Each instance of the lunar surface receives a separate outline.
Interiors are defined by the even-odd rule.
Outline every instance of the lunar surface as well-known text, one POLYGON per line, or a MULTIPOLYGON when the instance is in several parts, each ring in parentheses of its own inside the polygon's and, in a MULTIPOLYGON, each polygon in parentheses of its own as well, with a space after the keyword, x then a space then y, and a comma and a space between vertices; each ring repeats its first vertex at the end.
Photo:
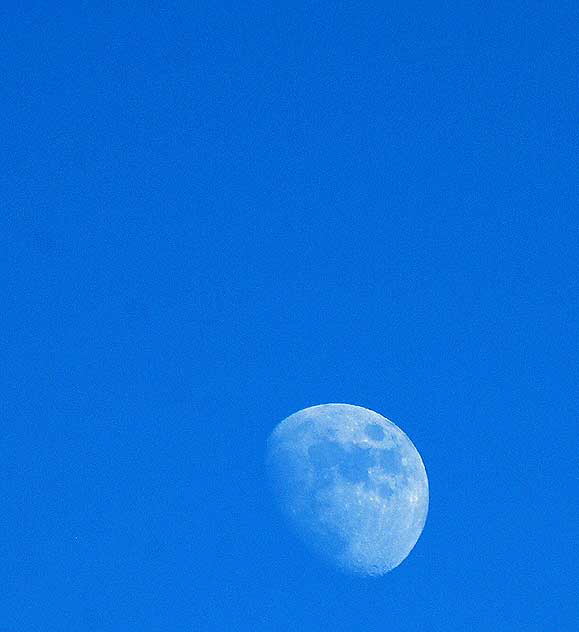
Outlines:
POLYGON ((382 575, 399 565, 410 553, 421 534, 426 520, 429 498, 427 475, 420 455, 408 437, 391 421, 371 410, 347 404, 325 404, 304 409, 286 418, 275 428, 268 441, 267 464, 274 490, 283 512, 307 544, 329 561, 344 571, 362 575, 382 575))

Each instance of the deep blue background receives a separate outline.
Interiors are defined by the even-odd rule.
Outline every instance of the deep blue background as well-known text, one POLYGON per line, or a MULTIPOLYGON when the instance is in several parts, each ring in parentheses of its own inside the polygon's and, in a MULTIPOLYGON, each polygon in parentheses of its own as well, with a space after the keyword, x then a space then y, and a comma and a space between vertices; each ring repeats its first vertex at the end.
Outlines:
POLYGON ((6 3, 1 10, 0 159, 1 372, 0 387, 0 629, 4 632, 220 630, 571 631, 578 630, 577 291, 578 188, 577 165, 577 2, 441 3, 384 7, 384 3, 150 3, 6 3), (422 538, 404 565, 379 580, 352 579, 320 564, 288 532, 267 495, 262 466, 265 440, 276 423, 299 408, 328 401, 367 405, 397 422, 414 441, 425 461, 431 484, 430 514, 422 538))

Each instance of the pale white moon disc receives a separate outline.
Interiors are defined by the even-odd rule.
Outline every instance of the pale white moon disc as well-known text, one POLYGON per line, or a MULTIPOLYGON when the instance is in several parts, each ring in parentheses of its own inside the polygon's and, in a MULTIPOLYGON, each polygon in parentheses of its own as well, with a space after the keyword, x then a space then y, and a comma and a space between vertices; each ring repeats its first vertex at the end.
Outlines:
POLYGON ((420 537, 425 524, 429 501, 428 480, 423 462, 416 448, 404 432, 390 420, 366 408, 347 404, 332 403, 310 407, 299 411, 283 420, 273 431, 268 441, 267 464, 274 491, 282 510, 306 543, 329 561, 345 571, 363 575, 382 575, 399 565, 409 554, 420 537))

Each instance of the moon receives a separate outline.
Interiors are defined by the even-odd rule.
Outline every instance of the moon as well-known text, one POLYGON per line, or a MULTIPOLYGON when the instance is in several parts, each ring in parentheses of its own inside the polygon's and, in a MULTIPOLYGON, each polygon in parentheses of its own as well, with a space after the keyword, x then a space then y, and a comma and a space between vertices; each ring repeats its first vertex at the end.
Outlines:
POLYGON ((394 423, 376 412, 359 406, 340 403, 331 403, 305 408, 284 419, 270 435, 267 448, 267 468, 275 495, 283 512, 308 546, 343 571, 359 575, 382 576, 402 563, 414 547, 423 530, 428 512, 429 494, 427 474, 419 453, 407 435, 394 423))

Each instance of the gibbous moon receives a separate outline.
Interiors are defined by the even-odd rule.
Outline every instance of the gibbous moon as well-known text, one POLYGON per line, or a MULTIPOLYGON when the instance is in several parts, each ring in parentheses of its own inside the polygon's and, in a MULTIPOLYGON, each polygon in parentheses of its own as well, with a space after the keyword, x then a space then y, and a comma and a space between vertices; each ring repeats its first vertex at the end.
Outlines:
POLYGON ((275 428, 268 441, 267 464, 274 490, 282 510, 307 544, 340 569, 359 575, 381 575, 395 568, 408 556, 422 533, 428 510, 429 495, 427 475, 420 455, 406 434, 391 421, 371 410, 354 405, 333 403, 309 407, 287 417, 275 428))

